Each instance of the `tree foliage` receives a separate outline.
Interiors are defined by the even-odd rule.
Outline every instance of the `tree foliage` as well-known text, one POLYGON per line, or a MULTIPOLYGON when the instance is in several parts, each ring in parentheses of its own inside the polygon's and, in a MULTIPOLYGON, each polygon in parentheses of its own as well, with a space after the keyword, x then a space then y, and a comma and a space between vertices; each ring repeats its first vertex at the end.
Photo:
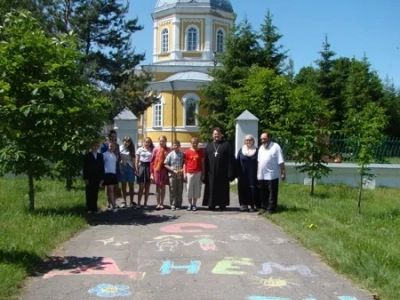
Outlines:
POLYGON ((356 161, 359 166, 359 174, 360 176, 357 207, 358 214, 361 212, 361 208, 362 190, 367 180, 373 179, 374 175, 369 167, 369 166, 376 158, 376 149, 382 143, 383 137, 382 133, 386 125, 386 119, 384 109, 377 104, 378 103, 368 102, 359 112, 355 109, 351 109, 348 114, 344 131, 348 136, 350 145, 352 145, 355 152, 356 161))
POLYGON ((34 209, 34 180, 50 174, 54 163, 69 157, 88 147, 88 141, 94 139, 98 136, 100 128, 104 123, 109 107, 108 100, 100 96, 98 90, 81 76, 79 63, 82 57, 77 37, 72 34, 60 34, 50 39, 29 12, 7 13, 3 26, 0 30, 2 38, 0 46, 0 68, 2 72, 0 80, 0 123, 3 130, 2 138, 5 142, 4 146, 0 151, 0 164, 4 171, 18 174, 23 173, 28 175, 29 183, 30 209, 34 209))

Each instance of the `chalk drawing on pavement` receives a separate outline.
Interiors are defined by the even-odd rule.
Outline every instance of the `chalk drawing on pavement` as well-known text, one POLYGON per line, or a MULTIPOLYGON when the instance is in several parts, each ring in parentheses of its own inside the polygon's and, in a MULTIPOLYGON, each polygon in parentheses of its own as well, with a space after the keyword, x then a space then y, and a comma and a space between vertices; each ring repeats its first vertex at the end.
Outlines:
POLYGON ((339 296, 338 299, 341 300, 357 300, 357 298, 350 296, 339 296))
POLYGON ((97 240, 95 241, 102 242, 103 242, 103 245, 107 245, 110 244, 114 246, 119 247, 123 245, 129 244, 129 242, 128 241, 120 242, 115 242, 114 237, 112 237, 110 238, 101 240, 97 240))
POLYGON ((257 296, 250 296, 246 299, 249 300, 292 300, 288 298, 277 297, 273 297, 257 296))
POLYGON ((172 261, 168 260, 164 261, 160 269, 160 271, 162 275, 166 275, 170 274, 173 270, 186 270, 186 274, 197 274, 200 268, 201 262, 197 260, 191 261, 189 265, 175 265, 172 261))
POLYGON ((298 287, 298 284, 291 283, 283 279, 279 278, 275 278, 271 277, 267 278, 263 278, 255 276, 251 276, 250 279, 253 283, 258 285, 258 288, 268 288, 266 289, 275 288, 282 288, 286 287, 290 288, 290 285, 297 285, 298 287))
POLYGON ((177 240, 184 238, 181 236, 176 235, 172 235, 170 236, 166 235, 164 236, 160 236, 153 238, 156 240, 152 241, 148 241, 145 243, 155 243, 157 248, 158 248, 158 251, 172 251, 170 252, 176 251, 177 247, 179 246, 180 240, 177 240))
POLYGON ((213 274, 232 275, 242 275, 246 274, 246 272, 240 270, 240 266, 254 266, 254 263, 251 258, 237 258, 227 257, 222 260, 218 262, 212 271, 213 274))
POLYGON ((278 238, 276 238, 272 240, 272 243, 277 244, 284 244, 289 242, 288 239, 278 238))
POLYGON ((211 235, 196 235, 193 237, 195 237, 199 238, 195 240, 187 243, 183 243, 187 246, 189 246, 195 243, 199 243, 201 249, 206 251, 209 250, 217 250, 217 248, 215 242, 226 243, 225 241, 213 240, 211 235))
POLYGON ((233 240, 240 241, 246 240, 253 241, 259 241, 260 239, 260 237, 259 236, 255 236, 251 234, 237 234, 235 235, 231 235, 231 239, 233 240))
POLYGON ((216 225, 205 223, 176 223, 178 224, 173 224, 161 227, 160 230, 161 232, 174 233, 198 233, 203 232, 203 229, 216 229, 217 227, 216 225))
POLYGON ((116 285, 103 283, 96 286, 96 287, 89 290, 89 294, 95 295, 99 297, 109 298, 120 297, 127 297, 131 295, 131 292, 129 291, 129 287, 125 285, 116 285))
POLYGON ((120 275, 127 276, 131 279, 136 280, 141 280, 145 277, 145 272, 121 271, 112 258, 105 258, 100 261, 98 261, 92 264, 84 265, 80 266, 76 268, 63 270, 54 270, 49 272, 45 274, 43 278, 46 279, 59 275, 65 276, 74 275, 120 275))
POLYGON ((297 265, 285 266, 275 263, 271 262, 267 262, 267 263, 262 264, 262 270, 257 273, 260 274, 268 275, 273 273, 273 268, 277 269, 280 271, 291 272, 295 271, 305 277, 315 277, 315 276, 307 266, 303 265, 297 265))

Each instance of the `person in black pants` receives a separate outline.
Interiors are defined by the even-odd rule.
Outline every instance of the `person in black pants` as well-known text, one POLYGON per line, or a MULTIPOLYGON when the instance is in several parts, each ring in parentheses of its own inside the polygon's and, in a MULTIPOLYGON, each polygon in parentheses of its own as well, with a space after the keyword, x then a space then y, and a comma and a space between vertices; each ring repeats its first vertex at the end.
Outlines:
POLYGON ((100 143, 96 141, 92 143, 91 147, 91 151, 84 155, 83 174, 83 179, 85 183, 86 187, 86 204, 88 213, 97 212, 98 208, 97 206, 98 198, 99 186, 103 183, 104 175, 104 162, 103 155, 97 151, 100 149, 100 143))

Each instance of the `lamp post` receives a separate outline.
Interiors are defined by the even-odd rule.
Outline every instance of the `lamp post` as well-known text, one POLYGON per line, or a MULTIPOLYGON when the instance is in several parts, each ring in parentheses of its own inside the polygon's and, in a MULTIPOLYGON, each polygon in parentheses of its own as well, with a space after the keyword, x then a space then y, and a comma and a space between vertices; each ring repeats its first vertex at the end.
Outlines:
POLYGON ((218 63, 217 58, 217 53, 215 50, 213 53, 213 61, 214 67, 216 67, 218 63))

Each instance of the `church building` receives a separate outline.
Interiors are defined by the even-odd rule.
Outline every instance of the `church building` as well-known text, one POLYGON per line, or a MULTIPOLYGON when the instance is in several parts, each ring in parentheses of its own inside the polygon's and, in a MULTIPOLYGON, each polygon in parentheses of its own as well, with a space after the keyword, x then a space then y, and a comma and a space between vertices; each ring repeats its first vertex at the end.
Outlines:
POLYGON ((189 147, 190 137, 198 136, 199 130, 196 114, 204 114, 198 103, 206 100, 199 90, 204 85, 214 79, 208 75, 211 69, 219 66, 215 58, 217 54, 224 51, 226 35, 234 24, 236 16, 229 0, 158 0, 152 14, 153 22, 153 61, 151 65, 144 66, 145 70, 153 74, 154 79, 150 84, 149 89, 156 91, 159 96, 160 101, 147 109, 141 118, 139 134, 139 139, 149 136, 156 145, 161 134, 167 136, 169 146, 171 141, 177 139, 181 142, 183 148, 189 147))

